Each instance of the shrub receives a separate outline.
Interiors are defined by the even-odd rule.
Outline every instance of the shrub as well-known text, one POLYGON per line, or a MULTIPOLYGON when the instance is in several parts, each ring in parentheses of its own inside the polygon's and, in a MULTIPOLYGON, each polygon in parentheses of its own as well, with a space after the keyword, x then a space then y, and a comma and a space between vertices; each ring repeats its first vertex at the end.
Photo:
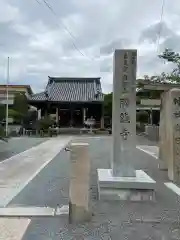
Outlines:
POLYGON ((46 130, 51 126, 54 124, 54 119, 53 121, 50 117, 46 116, 45 118, 38 120, 38 130, 46 130))

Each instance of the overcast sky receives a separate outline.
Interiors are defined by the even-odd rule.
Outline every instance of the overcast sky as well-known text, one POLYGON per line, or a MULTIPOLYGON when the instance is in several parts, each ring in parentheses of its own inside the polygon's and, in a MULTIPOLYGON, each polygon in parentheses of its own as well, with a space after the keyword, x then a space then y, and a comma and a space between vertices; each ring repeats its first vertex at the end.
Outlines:
MULTIPOLYGON (((170 67, 157 58, 157 40, 161 10, 162 0, 65 0, 47 0, 52 6, 56 15, 55 17, 44 4, 42 0, 0 0, 0 83, 5 83, 7 58, 10 55, 10 82, 18 84, 30 84, 35 92, 43 90, 47 82, 49 76, 101 77, 103 92, 109 92, 112 88, 112 55, 115 48, 138 48, 138 65, 137 76, 150 75, 158 74, 162 71, 167 71, 170 67), (75 49, 74 44, 81 51, 79 52, 75 49), (69 30, 73 38, 68 32, 69 30)), ((162 30, 159 51, 163 51, 165 47, 180 51, 180 0, 166 0, 162 25, 162 30)))

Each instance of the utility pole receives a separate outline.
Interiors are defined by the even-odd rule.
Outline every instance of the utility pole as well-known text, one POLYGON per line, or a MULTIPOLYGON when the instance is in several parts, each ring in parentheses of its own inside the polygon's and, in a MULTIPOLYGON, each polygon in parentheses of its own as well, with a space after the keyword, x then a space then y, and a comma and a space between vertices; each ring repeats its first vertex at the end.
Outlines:
POLYGON ((8 117, 9 119, 8 114, 9 103, 8 105, 9 97, 8 87, 9 83, 9 58, 8 56, 7 65, 7 75, 6 90, 6 127, 5 131, 6 133, 6 137, 8 137, 8 117))

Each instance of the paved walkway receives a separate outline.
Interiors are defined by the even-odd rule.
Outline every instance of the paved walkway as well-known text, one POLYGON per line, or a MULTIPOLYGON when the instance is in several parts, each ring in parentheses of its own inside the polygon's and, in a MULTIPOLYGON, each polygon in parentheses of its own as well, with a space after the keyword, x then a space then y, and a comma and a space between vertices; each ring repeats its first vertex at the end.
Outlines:
POLYGON ((159 155, 159 147, 155 146, 142 145, 138 145, 136 146, 137 148, 138 149, 148 154, 157 159, 158 159, 159 155))
MULTIPOLYGON (((157 147, 148 148, 145 144, 144 146, 138 144, 137 148, 133 154, 132 164, 135 169, 143 169, 157 182, 156 187, 156 203, 108 202, 98 201, 97 196, 97 179, 96 168, 109 168, 109 164, 111 156, 111 137, 97 138, 79 138, 75 141, 82 141, 89 142, 90 146, 90 155, 92 164, 90 193, 91 199, 91 207, 94 215, 91 223, 75 225, 69 225, 67 216, 59 217, 29 217, 18 219, 11 219, 6 218, 0 220, 0 237, 5 236, 6 228, 11 236, 16 236, 15 240, 35 240, 54 239, 52 240, 91 239, 108 239, 117 240, 121 239, 136 240, 165 240, 180 239, 179 221, 180 217, 179 206, 180 198, 178 194, 174 192, 172 188, 167 187, 164 183, 168 182, 167 173, 163 171, 158 171, 158 160, 155 156, 158 150, 157 147), (14 220, 14 228, 10 227, 12 220, 14 220)), ((38 146, 35 150, 31 149, 26 157, 31 163, 25 170, 22 167, 23 173, 30 169, 26 179, 31 179, 28 185, 17 195, 9 202, 9 199, 4 206, 8 203, 8 207, 20 206, 43 207, 57 208, 59 206, 68 205, 68 188, 69 184, 68 180, 70 167, 69 158, 69 152, 62 151, 58 153, 69 140, 62 137, 58 139, 55 138, 38 146), (44 163, 47 163, 38 175, 35 174, 44 163), (50 152, 47 158, 47 148, 50 152), (41 152, 44 157, 39 157, 41 152)), ((20 174, 23 180, 24 176, 20 170, 16 175, 20 174)), ((7 237, 2 239, 13 239, 7 237)), ((24 168, 28 162, 24 163, 24 168)), ((22 159, 16 162, 22 162, 22 159)))
POLYGON ((6 207, 10 201, 30 182, 49 162, 59 153, 61 149, 65 147, 70 140, 69 136, 68 138, 57 138, 49 140, 37 146, 32 147, 32 148, 25 151, 8 159, 3 161, 0 165, 0 207, 6 207))
POLYGON ((15 137, 8 140, 8 143, 5 142, 0 140, 0 162, 6 159, 11 157, 12 156, 22 152, 34 146, 36 146, 43 142, 47 140, 49 138, 43 138, 25 137, 15 137))

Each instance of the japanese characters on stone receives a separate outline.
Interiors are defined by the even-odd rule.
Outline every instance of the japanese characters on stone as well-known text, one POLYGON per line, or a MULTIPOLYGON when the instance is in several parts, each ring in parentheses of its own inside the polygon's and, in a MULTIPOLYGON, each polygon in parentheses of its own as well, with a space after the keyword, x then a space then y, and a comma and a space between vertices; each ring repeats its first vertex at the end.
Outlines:
POLYGON ((129 103, 129 97, 122 97, 124 93, 129 94, 129 80, 128 73, 129 75, 128 69, 129 71, 128 66, 129 68, 128 63, 129 59, 128 52, 125 52, 124 55, 124 62, 123 71, 122 88, 122 95, 120 99, 120 116, 121 130, 120 135, 121 135, 123 140, 127 140, 129 134, 129 130, 128 129, 124 124, 129 124, 131 120, 128 112, 129 103))
POLYGON ((120 108, 124 108, 129 107, 129 99, 127 98, 120 98, 120 108))
POLYGON ((128 113, 127 112, 123 112, 121 113, 120 114, 120 123, 130 123, 130 118, 128 113))
POLYGON ((129 86, 128 77, 128 59, 129 61, 128 57, 128 53, 126 51, 124 55, 124 59, 123 74, 122 85, 123 93, 127 93, 128 91, 129 86))
POLYGON ((128 136, 130 133, 127 128, 123 128, 122 132, 120 134, 124 140, 127 140, 128 136))
POLYGON ((130 123, 130 117, 127 111, 128 109, 129 103, 129 99, 127 98, 121 98, 120 101, 120 110, 121 108, 120 117, 120 123, 130 123))

